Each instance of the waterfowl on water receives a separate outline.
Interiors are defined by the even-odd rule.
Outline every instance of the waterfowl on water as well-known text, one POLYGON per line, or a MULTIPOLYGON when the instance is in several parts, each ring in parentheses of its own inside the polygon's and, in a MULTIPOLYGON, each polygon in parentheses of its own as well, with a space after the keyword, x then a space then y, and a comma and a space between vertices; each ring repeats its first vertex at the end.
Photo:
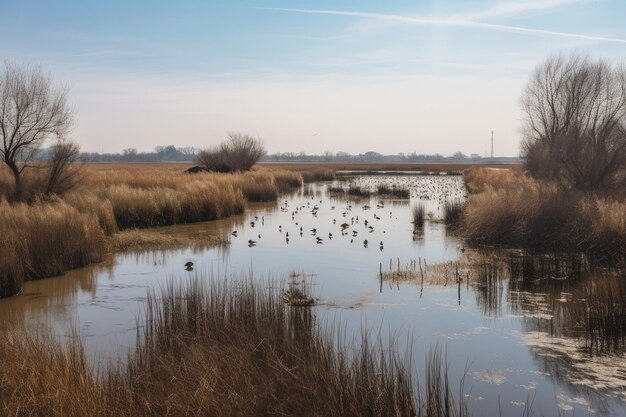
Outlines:
POLYGON ((194 264, 193 262, 189 261, 183 265, 187 268, 189 268, 193 266, 194 264))

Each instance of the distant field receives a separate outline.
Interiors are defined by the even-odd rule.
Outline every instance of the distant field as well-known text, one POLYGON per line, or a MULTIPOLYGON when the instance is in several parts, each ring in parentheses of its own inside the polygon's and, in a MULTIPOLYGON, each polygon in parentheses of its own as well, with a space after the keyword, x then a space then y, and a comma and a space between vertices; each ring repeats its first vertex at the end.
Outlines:
POLYGON ((260 166, 284 169, 301 170, 323 169, 342 170, 414 170, 437 171, 446 171, 451 170, 460 171, 472 167, 480 167, 482 166, 496 168, 512 168, 520 164, 491 164, 469 163, 445 163, 437 162, 395 163, 391 162, 383 163, 346 163, 336 162, 326 163, 314 162, 312 163, 298 162, 291 163, 287 162, 281 162, 273 163, 265 162, 258 164, 260 166))
MULTIPOLYGON (((279 162, 277 163, 267 162, 257 164, 258 167, 302 171, 322 169, 341 170, 414 170, 437 171, 446 171, 450 170, 461 171, 471 167, 509 168, 519 166, 519 164, 492 164, 470 163, 445 163, 437 162, 430 163, 426 162, 412 163, 345 163, 333 162, 329 163, 313 162, 309 163, 305 162, 279 162)), ((98 171, 121 170, 135 171, 159 169, 175 171, 181 171, 191 166, 196 165, 192 162, 170 162, 130 163, 121 163, 117 162, 109 163, 87 163, 86 168, 91 171, 98 171)))

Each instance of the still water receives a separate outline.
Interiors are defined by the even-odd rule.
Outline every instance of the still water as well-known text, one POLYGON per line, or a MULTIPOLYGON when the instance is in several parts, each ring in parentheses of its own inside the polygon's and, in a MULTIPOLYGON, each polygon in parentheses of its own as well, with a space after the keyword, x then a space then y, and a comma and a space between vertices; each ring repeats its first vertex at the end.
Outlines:
POLYGON ((428 350, 438 347, 446 352, 453 389, 465 374, 464 398, 475 415, 525 416, 525 409, 532 409, 534 415, 626 415, 626 357, 624 353, 624 277, 609 271, 594 271, 577 257, 529 256, 513 252, 484 261, 488 279, 465 279, 457 286, 458 265, 470 258, 485 255, 468 247, 441 223, 443 201, 465 198, 462 178, 453 176, 360 176, 336 182, 307 185, 298 192, 281 198, 277 203, 251 205, 245 214, 221 221, 165 228, 172 233, 204 233, 228 236, 230 243, 219 247, 115 254, 101 264, 69 272, 64 276, 28 283, 21 295, 0 301, 3 326, 48 327, 64 338, 78 329, 93 365, 124 356, 136 341, 137 329, 149 291, 157 291, 168 282, 215 276, 229 278, 251 274, 273 285, 283 285, 294 273, 312 283, 318 303, 314 308, 321 325, 340 326, 348 344, 365 330, 385 344, 391 339, 402 354, 410 347, 416 374, 421 375, 428 350), (328 190, 355 185, 373 190, 381 183, 410 189, 411 198, 402 200, 377 196, 359 199, 328 190), (427 272, 425 281, 381 280, 380 273, 410 265, 414 271, 418 262, 427 272), (412 206, 423 203, 429 216, 422 230, 415 231, 412 222, 412 206), (193 271, 185 269, 186 262, 194 262, 193 271))

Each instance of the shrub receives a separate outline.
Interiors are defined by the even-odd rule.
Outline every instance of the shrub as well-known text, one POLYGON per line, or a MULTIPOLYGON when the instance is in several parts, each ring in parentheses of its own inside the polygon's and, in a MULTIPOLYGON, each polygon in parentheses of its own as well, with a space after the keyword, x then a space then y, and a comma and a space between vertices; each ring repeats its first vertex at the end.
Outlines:
POLYGON ((229 133, 227 140, 216 147, 200 151, 197 156, 197 162, 209 171, 220 172, 233 172, 250 170, 255 163, 264 156, 266 152, 261 140, 254 138, 250 136, 237 133, 229 133))

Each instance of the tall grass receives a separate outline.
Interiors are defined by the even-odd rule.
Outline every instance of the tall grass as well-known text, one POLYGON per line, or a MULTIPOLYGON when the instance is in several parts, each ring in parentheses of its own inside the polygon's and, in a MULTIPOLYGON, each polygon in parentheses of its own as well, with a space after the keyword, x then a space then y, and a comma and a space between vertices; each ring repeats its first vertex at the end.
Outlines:
MULTIPOLYGON (((626 201, 616 201, 590 194, 576 194, 562 191, 556 185, 527 179, 518 180, 511 177, 502 181, 502 174, 496 173, 494 182, 498 187, 485 185, 482 191, 469 197, 465 206, 462 225, 463 232, 469 239, 477 242, 502 244, 527 247, 545 250, 584 251, 610 258, 614 256, 623 260, 626 252, 626 201)), ((491 174, 483 170, 474 175, 481 178, 487 184, 491 174)))
POLYGON ((410 192, 408 188, 398 187, 393 186, 393 187, 386 184, 379 184, 377 187, 377 193, 380 195, 388 195, 403 199, 407 199, 410 198, 410 192))
POLYGON ((443 213, 444 221, 447 226, 456 227, 461 223, 464 205, 463 201, 456 199, 446 200, 443 207, 443 213))
POLYGON ((415 205, 414 205, 412 209, 412 215, 414 228, 421 228, 424 226, 424 222, 426 217, 426 209, 424 205, 424 204, 419 203, 415 205))
POLYGON ((280 192, 288 192, 296 188, 300 188, 304 182, 303 176, 299 172, 288 170, 278 170, 274 169, 270 171, 270 172, 274 179, 275 184, 280 192))
MULTIPOLYGON (((61 274, 67 270, 100 260, 107 250, 103 236, 111 236, 121 229, 142 228, 220 219, 244 212, 246 201, 271 201, 276 199, 281 191, 301 186, 303 182, 301 175, 293 171, 277 170, 232 174, 206 173, 190 176, 179 170, 158 169, 130 170, 123 169, 109 170, 92 167, 87 170, 83 187, 64 196, 47 202, 35 201, 32 205, 0 203, 0 297, 12 295, 20 291, 23 281, 61 274)), ((124 239, 124 245, 113 239, 113 248, 127 247, 129 242, 142 240, 124 239)), ((3 181, 8 179, 5 169, 0 171, 3 181)))
POLYGON ((105 241, 104 234, 95 215, 84 213, 62 201, 55 201, 51 203, 37 203, 29 205, 23 203, 11 205, 5 202, 0 202, 0 262, 0 297, 12 295, 20 291, 23 282, 61 274, 69 269, 80 267, 101 260, 105 251, 105 241))
POLYGON ((260 416, 278 415, 291 416, 467 416, 463 400, 454 401, 444 358, 439 349, 428 356, 425 390, 419 395, 407 365, 394 351, 372 343, 364 336, 356 348, 339 342, 317 324, 312 308, 284 307, 278 288, 269 289, 264 285, 244 279, 223 281, 192 281, 186 284, 171 284, 160 292, 149 296, 143 325, 139 327, 138 344, 122 365, 108 365, 98 377, 90 370, 79 342, 74 338, 64 346, 49 337, 15 333, 0 340, 0 414, 14 417, 23 416, 180 416, 195 415, 260 416))
POLYGON ((335 171, 331 169, 317 168, 319 169, 308 169, 300 171, 300 175, 301 174, 305 183, 320 181, 331 181, 335 179, 335 171))
POLYGON ((370 197, 371 193, 372 192, 368 189, 357 185, 351 184, 348 189, 347 192, 348 195, 359 197, 370 197))

